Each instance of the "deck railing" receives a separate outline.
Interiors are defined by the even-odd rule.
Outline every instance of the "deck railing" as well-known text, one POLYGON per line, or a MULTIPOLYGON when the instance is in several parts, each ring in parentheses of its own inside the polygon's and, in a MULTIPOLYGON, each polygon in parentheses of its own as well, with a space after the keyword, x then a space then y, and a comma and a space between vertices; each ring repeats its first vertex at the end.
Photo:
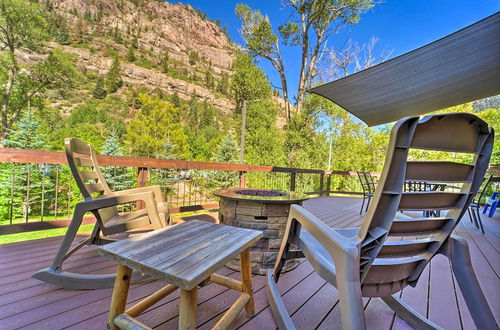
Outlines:
MULTIPOLYGON (((355 172, 250 165, 149 158, 98 155, 98 160, 112 190, 121 190, 136 187, 159 184, 171 208, 171 213, 175 213, 218 208, 218 202, 211 192, 216 189, 234 187, 262 188, 297 191, 317 196, 324 196, 334 193, 359 194, 361 189, 355 172)), ((70 173, 65 154, 61 152, 0 148, 0 235, 4 234, 65 226, 69 223, 74 205, 83 199, 70 173)), ((138 205, 123 205, 122 212, 134 207, 142 207, 138 205)), ((93 221, 90 216, 85 222, 89 223, 93 221)))
MULTIPOLYGON (((218 202, 211 192, 216 189, 234 187, 263 188, 304 192, 313 196, 327 196, 335 193, 350 194, 361 194, 361 189, 356 172, 350 171, 292 168, 238 164, 162 159, 98 155, 98 160, 112 190, 120 190, 156 184, 160 185, 173 213, 213 209, 218 208, 218 202)), ((83 199, 70 172, 65 153, 61 152, 0 148, 0 235, 35 230, 68 226, 74 206, 83 199)), ((127 211, 142 205, 123 205, 120 211, 127 211)), ((498 172, 500 164, 492 164, 489 171, 498 172)), ((83 223, 90 223, 95 220, 89 216, 83 223)), ((371 175, 378 176, 378 172, 371 175)))

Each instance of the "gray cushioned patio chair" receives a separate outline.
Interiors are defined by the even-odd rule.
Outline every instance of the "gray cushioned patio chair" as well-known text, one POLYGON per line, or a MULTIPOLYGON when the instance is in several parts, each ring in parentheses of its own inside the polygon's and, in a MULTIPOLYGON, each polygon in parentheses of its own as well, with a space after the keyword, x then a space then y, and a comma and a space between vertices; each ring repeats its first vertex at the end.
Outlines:
MULTIPOLYGON (((164 200, 159 186, 152 186, 113 192, 109 187, 99 167, 95 151, 92 146, 76 138, 65 138, 65 147, 67 159, 73 176, 85 200, 77 204, 74 211, 73 217, 62 242, 50 267, 39 271, 32 276, 45 282, 71 289, 88 289, 113 287, 115 274, 99 275, 77 274, 63 271, 63 262, 80 248, 88 244, 103 244, 114 241, 107 236, 146 226, 152 224, 154 229, 159 229, 167 226, 169 219, 168 205, 164 200), (96 217, 96 224, 90 236, 71 247, 84 216, 88 211, 96 217), (116 206, 137 201, 143 201, 145 208, 123 214, 118 213, 116 206)), ((140 275, 135 275, 135 280, 139 279, 140 275)))
POLYGON ((294 328, 277 287, 277 283, 284 263, 289 257, 305 256, 319 275, 339 290, 342 325, 344 329, 366 329, 362 297, 380 297, 404 320, 416 329, 434 329, 439 327, 417 313, 394 294, 409 285, 414 287, 425 267, 435 254, 443 254, 451 260, 453 271, 475 323, 479 329, 497 329, 496 321, 482 292, 472 266, 466 241, 452 234, 480 185, 488 165, 492 150, 494 135, 493 129, 486 123, 472 114, 445 114, 423 117, 411 117, 400 120, 393 127, 384 168, 371 205, 360 228, 348 229, 332 229, 302 207, 295 205, 291 207, 286 231, 274 270, 268 272, 267 291, 273 313, 281 330, 294 328), (473 154, 473 159, 470 164, 442 161, 407 161, 410 148, 466 153, 473 154), (442 183, 453 182, 461 186, 460 192, 438 191, 403 192, 404 180, 413 180, 442 183), (412 211, 434 210, 447 210, 443 217, 413 218, 405 215, 400 217, 395 213, 399 210, 412 211), (387 240, 387 236, 399 236, 401 240, 387 240), (291 250, 291 246, 296 246, 301 250, 291 250))

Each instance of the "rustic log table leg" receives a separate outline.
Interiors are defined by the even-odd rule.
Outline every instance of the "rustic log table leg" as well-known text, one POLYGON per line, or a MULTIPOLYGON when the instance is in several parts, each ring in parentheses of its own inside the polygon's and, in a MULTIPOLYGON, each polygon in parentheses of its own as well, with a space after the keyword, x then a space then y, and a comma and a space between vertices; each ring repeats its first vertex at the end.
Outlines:
POLYGON ((255 308, 253 295, 252 282, 252 278, 249 248, 240 254, 240 267, 241 271, 242 291, 249 294, 250 298, 247 303, 245 307, 245 313, 247 317, 253 316, 255 312, 255 308))
POLYGON ((114 324, 115 317, 124 312, 126 304, 130 282, 133 270, 123 265, 118 265, 117 269, 115 282, 112 297, 109 314, 108 318, 107 329, 114 330, 120 329, 114 324))
POLYGON ((197 294, 197 288, 190 290, 185 290, 181 289, 180 292, 179 320, 179 329, 184 330, 192 330, 196 329, 196 316, 197 294))

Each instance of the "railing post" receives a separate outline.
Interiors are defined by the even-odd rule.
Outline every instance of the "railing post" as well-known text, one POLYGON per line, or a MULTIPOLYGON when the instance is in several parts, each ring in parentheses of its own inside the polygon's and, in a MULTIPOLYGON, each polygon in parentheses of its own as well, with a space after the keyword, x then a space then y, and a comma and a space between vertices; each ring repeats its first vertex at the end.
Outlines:
POLYGON ((324 194, 324 173, 321 173, 320 176, 320 186, 319 188, 320 194, 318 195, 323 196, 324 194))
POLYGON ((291 174, 290 181, 290 191, 295 191, 296 187, 296 173, 294 172, 289 173, 291 174))
POLYGON ((246 188, 246 176, 247 172, 245 171, 240 171, 239 174, 239 188, 246 188))
POLYGON ((332 173, 328 174, 327 180, 326 195, 329 196, 330 196, 331 188, 331 177, 332 173))
MULTIPOLYGON (((148 169, 143 167, 139 167, 138 169, 137 184, 138 187, 143 187, 147 186, 148 176, 148 169)), ((145 206, 143 201, 136 201, 136 210, 144 208, 145 206)))

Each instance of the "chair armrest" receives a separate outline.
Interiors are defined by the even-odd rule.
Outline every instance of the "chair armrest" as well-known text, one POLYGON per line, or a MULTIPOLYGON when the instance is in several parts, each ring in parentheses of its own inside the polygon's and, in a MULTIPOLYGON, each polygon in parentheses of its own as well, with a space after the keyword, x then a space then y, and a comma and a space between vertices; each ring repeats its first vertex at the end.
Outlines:
POLYGON ((294 220, 298 221, 302 226, 306 230, 333 256, 337 251, 341 250, 353 256, 357 256, 359 253, 359 242, 356 238, 352 238, 344 236, 332 229, 308 211, 302 207, 294 204, 290 208, 289 218, 288 221, 290 222, 294 220))
POLYGON ((88 211, 97 210, 103 208, 117 206, 121 204, 142 200, 146 203, 152 203, 156 205, 153 191, 142 191, 138 192, 133 193, 129 192, 126 194, 114 194, 114 193, 96 197, 84 201, 77 204, 77 206, 81 207, 88 211))
POLYGON ((164 202, 164 199, 162 195, 161 190, 159 185, 153 185, 155 186, 150 186, 135 188, 124 190, 111 192, 111 193, 106 194, 106 196, 120 196, 144 192, 153 192, 154 194, 155 199, 157 203, 164 202))

